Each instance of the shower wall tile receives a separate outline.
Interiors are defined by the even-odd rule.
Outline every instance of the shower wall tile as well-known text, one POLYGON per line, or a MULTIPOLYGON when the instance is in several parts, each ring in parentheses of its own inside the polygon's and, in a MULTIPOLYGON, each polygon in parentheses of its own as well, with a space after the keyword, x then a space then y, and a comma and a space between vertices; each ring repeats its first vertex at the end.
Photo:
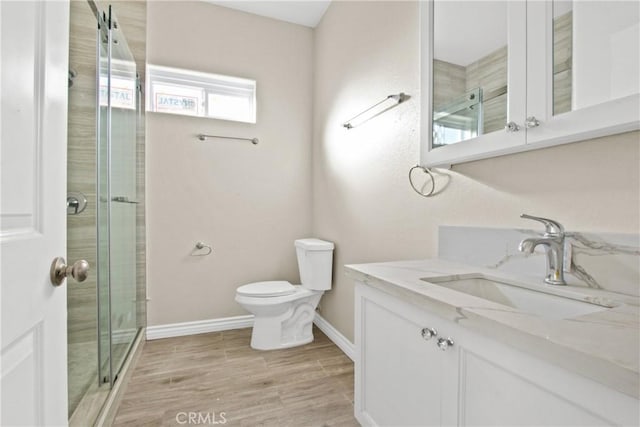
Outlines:
POLYGON ((466 68, 466 87, 468 91, 477 87, 481 87, 486 91, 495 90, 507 84, 507 46, 505 46, 481 58, 477 61, 469 64, 466 68))
POLYGON ((434 59, 433 68, 434 81, 433 86, 434 90, 433 99, 433 104, 436 108, 445 105, 465 93, 466 89, 466 71, 465 67, 439 60, 434 59))
POLYGON ((554 114, 560 114, 566 112, 571 111, 572 77, 572 71, 573 15, 571 11, 554 19, 554 85, 553 89, 554 97, 554 114))
POLYGON ((91 267, 90 274, 84 283, 70 282, 67 288, 68 324, 68 344, 72 347, 75 343, 96 341, 97 324, 96 279, 96 171, 95 135, 96 121, 96 78, 95 74, 96 62, 96 20, 86 2, 71 2, 69 68, 77 73, 69 90, 67 177, 67 191, 72 192, 81 192, 87 197, 87 207, 81 214, 67 216, 67 261, 72 262, 78 259, 86 259, 91 267))
MULTIPOLYGON (((467 91, 480 87, 483 89, 483 94, 485 98, 490 92, 507 85, 507 59, 508 57, 507 46, 501 48, 471 64, 466 67, 466 89, 467 91)), ((507 94, 489 100, 484 103, 484 133, 489 133, 503 129, 506 122, 507 114, 507 94)))
POLYGON ((483 103, 484 118, 483 127, 484 133, 489 133, 503 129, 507 121, 507 101, 508 95, 504 94, 488 100, 483 103))

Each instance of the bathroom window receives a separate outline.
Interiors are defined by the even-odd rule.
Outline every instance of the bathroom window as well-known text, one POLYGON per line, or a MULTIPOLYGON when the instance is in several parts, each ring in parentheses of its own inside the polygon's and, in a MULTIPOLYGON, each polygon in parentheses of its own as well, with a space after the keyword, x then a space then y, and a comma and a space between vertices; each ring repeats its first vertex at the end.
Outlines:
POLYGON ((200 72, 154 65, 148 65, 147 72, 147 111, 212 118, 251 123, 256 123, 256 84, 255 80, 200 72))

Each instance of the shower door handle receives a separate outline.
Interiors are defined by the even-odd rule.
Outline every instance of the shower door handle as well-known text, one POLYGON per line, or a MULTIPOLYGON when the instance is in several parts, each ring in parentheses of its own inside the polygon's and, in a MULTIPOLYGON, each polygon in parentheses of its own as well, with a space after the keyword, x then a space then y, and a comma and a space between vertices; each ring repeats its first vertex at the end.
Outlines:
POLYGON ((114 202, 125 203, 134 204, 138 204, 139 202, 132 200, 125 196, 115 196, 110 199, 114 202))
POLYGON ((64 257, 56 257, 51 264, 50 275, 51 284, 56 287, 61 285, 65 278, 69 276, 73 277, 78 282, 83 282, 88 277, 89 267, 89 263, 85 260, 78 260, 73 265, 67 266, 64 257))

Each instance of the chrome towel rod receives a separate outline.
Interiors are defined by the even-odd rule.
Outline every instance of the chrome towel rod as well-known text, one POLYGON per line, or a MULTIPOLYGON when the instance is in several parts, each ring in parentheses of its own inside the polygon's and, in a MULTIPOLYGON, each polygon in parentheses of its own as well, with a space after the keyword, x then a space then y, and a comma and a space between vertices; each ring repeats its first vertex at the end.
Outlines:
POLYGON ((228 136, 212 135, 202 134, 198 134, 197 137, 200 141, 206 141, 208 137, 209 138, 215 138, 228 139, 241 140, 250 141, 252 144, 257 145, 259 141, 258 138, 233 137, 228 136))
POLYGON ((402 92, 401 92, 401 93, 389 95, 385 98, 343 123, 342 126, 347 129, 351 129, 373 118, 374 117, 383 113, 389 109, 394 107, 399 104, 409 99, 411 97, 402 92), (366 117, 361 117, 364 115, 385 102, 391 99, 397 103, 380 111, 374 112, 370 116, 366 117), (360 119, 357 124, 353 124, 356 119, 360 119))

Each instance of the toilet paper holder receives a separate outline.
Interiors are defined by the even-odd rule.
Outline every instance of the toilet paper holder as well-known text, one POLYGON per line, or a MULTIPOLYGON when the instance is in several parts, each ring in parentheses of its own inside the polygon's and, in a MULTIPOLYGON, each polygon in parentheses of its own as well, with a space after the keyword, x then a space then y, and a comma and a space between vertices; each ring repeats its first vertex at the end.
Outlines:
POLYGON ((212 252, 212 247, 201 241, 199 241, 195 243, 195 248, 194 252, 202 250, 206 250, 206 252, 202 253, 192 253, 192 256, 206 256, 211 254, 212 252))

